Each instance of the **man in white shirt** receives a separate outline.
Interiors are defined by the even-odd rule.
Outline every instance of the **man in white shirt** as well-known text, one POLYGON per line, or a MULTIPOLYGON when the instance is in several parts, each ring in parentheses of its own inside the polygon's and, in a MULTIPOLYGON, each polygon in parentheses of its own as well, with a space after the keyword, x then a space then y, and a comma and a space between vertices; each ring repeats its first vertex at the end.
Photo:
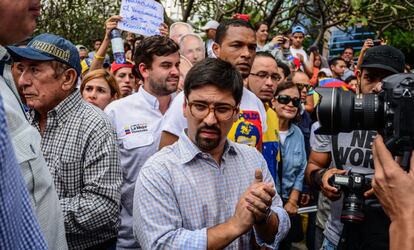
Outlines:
POLYGON ((290 48, 290 51, 293 56, 300 59, 301 63, 305 62, 308 60, 308 56, 306 52, 304 51, 303 47, 303 43, 305 36, 305 30, 301 25, 300 27, 299 25, 292 28, 292 32, 291 37, 292 44, 290 48))
POLYGON ((172 99, 172 93, 175 93, 178 85, 180 56, 178 52, 179 48, 177 44, 171 39, 163 36, 152 36, 144 39, 140 44, 136 51, 135 57, 135 64, 139 71, 144 83, 137 93, 131 95, 119 100, 113 102, 107 106, 105 110, 116 130, 118 143, 121 156, 121 167, 123 171, 123 183, 121 189, 121 215, 120 213, 121 224, 119 228, 117 244, 117 249, 136 249, 140 247, 133 237, 133 223, 132 212, 135 182, 141 168, 147 159, 157 151, 160 139, 163 116, 169 107, 172 99))
POLYGON ((216 31, 219 25, 219 23, 218 22, 214 20, 211 20, 207 22, 205 26, 202 27, 202 31, 203 29, 206 33, 207 39, 205 43, 205 46, 207 57, 214 58, 216 58, 215 53, 214 55, 213 48, 214 40, 216 35, 216 31))
MULTIPOLYGON (((219 58, 232 64, 241 74, 245 80, 249 75, 252 63, 256 54, 256 41, 254 28, 248 22, 241 20, 229 20, 219 25, 217 29, 216 40, 213 48, 215 55, 219 58)), ((261 151, 262 147, 262 134, 267 130, 266 121, 266 113, 262 102, 250 91, 244 88, 238 118, 229 132, 228 137, 233 141, 253 146, 261 151)), ((164 119, 160 144, 160 148, 171 144, 178 140, 179 137, 187 126, 187 122, 183 115, 184 94, 180 93, 174 100, 164 119)))

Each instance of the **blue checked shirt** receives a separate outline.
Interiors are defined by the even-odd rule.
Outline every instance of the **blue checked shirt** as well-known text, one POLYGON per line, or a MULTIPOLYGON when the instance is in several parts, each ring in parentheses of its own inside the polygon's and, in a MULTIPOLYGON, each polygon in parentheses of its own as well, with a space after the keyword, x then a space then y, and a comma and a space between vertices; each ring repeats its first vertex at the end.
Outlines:
MULTIPOLYGON (((0 97, 0 249, 47 249, 47 245, 41 231, 31 206, 27 189, 15 157, 12 144, 7 131, 6 117, 1 96, 0 97)), ((0 76, 0 81, 4 80, 0 76)))
MULTIPOLYGON (((136 185, 134 197, 134 234, 143 249, 207 249, 207 229, 225 222, 234 214, 236 205, 241 196, 254 180, 255 169, 259 168, 263 170, 264 181, 273 182, 265 161, 261 154, 255 149, 247 146, 234 143, 228 140, 225 149, 220 166, 217 165, 211 155, 201 152, 190 140, 186 135, 182 135, 177 143, 164 148, 152 156, 145 164, 139 174, 136 185)), ((276 213, 279 219, 278 232, 273 243, 269 245, 265 244, 256 233, 251 230, 233 241, 226 249, 248 249, 253 232, 259 245, 274 249, 287 233, 290 227, 290 222, 287 213, 283 208, 281 198, 277 194, 273 199, 271 210, 276 213)))

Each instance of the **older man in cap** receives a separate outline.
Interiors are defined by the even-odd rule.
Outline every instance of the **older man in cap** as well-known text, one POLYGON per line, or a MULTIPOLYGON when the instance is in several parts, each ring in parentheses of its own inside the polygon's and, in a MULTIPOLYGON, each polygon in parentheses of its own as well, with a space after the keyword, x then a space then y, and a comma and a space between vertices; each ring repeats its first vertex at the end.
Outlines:
POLYGON ((115 135, 110 123, 102 111, 83 101, 79 92, 76 88, 76 84, 81 72, 81 68, 78 51, 72 43, 58 36, 50 34, 43 34, 34 38, 26 48, 10 47, 9 51, 14 59, 21 61, 23 72, 19 80, 19 84, 22 88, 28 105, 32 110, 30 114, 31 123, 41 134, 41 148, 54 181, 63 212, 69 249, 83 249, 87 248, 104 249, 116 242, 120 197, 121 174, 118 151, 115 141, 115 135))

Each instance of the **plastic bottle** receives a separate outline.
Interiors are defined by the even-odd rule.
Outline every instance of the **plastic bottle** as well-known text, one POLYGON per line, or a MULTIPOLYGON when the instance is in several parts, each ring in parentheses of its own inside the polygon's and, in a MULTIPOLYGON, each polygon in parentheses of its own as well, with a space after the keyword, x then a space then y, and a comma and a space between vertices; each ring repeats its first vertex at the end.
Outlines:
POLYGON ((111 42, 114 59, 114 61, 118 64, 126 64, 126 59, 125 55, 123 39, 122 39, 120 30, 118 29, 113 29, 110 33, 111 42))

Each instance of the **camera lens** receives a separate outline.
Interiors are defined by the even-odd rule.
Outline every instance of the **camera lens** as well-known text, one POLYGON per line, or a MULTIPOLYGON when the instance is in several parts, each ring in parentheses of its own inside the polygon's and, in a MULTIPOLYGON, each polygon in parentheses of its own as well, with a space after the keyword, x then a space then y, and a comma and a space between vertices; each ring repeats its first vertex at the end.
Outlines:
POLYGON ((344 197, 342 212, 341 217, 341 221, 344 223, 348 222, 353 223, 359 223, 363 221, 365 217, 363 212, 364 206, 364 199, 358 195, 354 193, 350 193, 344 197))
POLYGON ((375 130, 380 129, 383 124, 383 113, 380 109, 381 107, 379 98, 377 94, 357 95, 350 91, 346 91, 341 88, 317 88, 316 91, 321 97, 321 101, 317 108, 317 116, 321 127, 318 132, 324 134, 336 134, 340 132, 349 132, 353 130, 375 130))

